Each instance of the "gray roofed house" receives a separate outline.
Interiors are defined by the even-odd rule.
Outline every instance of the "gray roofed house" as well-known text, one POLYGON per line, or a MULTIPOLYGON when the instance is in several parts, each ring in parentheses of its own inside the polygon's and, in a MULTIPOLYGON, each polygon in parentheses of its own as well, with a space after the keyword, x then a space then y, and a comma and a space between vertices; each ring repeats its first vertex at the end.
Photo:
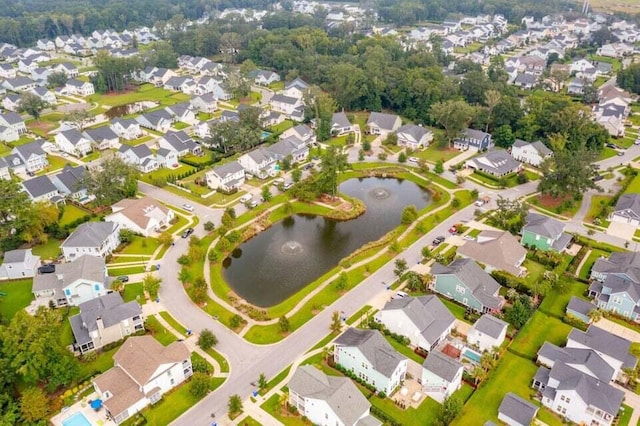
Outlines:
POLYGON ((609 219, 613 221, 630 224, 637 228, 640 227, 640 194, 634 193, 627 194, 624 194, 619 197, 614 210, 611 214, 609 219))
POLYGON ((209 188, 217 190, 219 189, 226 192, 230 192, 241 187, 245 181, 245 173, 243 167, 237 162, 230 162, 216 167, 206 172, 205 177, 209 188))
POLYGON ((189 154, 198 155, 202 153, 202 149, 200 145, 195 142, 185 131, 178 131, 176 132, 172 131, 167 133, 159 139, 159 146, 162 148, 168 149, 176 152, 179 157, 189 154))
POLYGON ((451 298, 476 311, 484 313, 500 310, 504 302, 498 293, 501 285, 497 282, 488 274, 472 259, 455 259, 448 267, 436 262, 433 266, 431 272, 434 277, 434 281, 432 285, 433 290, 449 298, 451 298))
POLYGON ((375 316, 376 321, 384 324, 389 331, 409 338, 413 346, 419 347, 426 351, 430 351, 450 333, 455 324, 455 318, 441 301, 434 294, 420 297, 407 297, 394 299, 387 303, 375 316))
POLYGON ((294 407, 314 424, 340 424, 348 426, 376 426, 382 423, 369 415, 370 404, 351 380, 345 377, 329 376, 312 365, 304 365, 297 368, 288 383, 289 393, 289 404, 294 407))
POLYGON ((61 245, 62 252, 66 260, 69 261, 84 255, 105 257, 114 252, 120 244, 120 240, 119 236, 120 230, 118 224, 113 222, 84 222, 73 232, 67 238, 61 245))
POLYGON ((565 224, 556 219, 538 213, 528 212, 526 219, 526 223, 522 230, 521 244, 526 247, 531 247, 542 250, 551 250, 559 252, 563 251, 568 245, 572 238, 570 234, 564 233, 565 224))
POLYGON ((4 157, 0 157, 0 179, 10 180, 11 179, 10 166, 6 159, 4 157))
POLYGON ((540 141, 528 142, 518 139, 516 139, 511 148, 511 155, 517 160, 537 167, 541 165, 544 160, 551 157, 553 153, 545 144, 540 141))
POLYGON ((288 156, 292 156, 292 163, 297 163, 303 161, 308 157, 309 151, 308 144, 296 136, 292 135, 266 147, 267 150, 274 155, 277 160, 282 160, 288 156))
POLYGON ((433 132, 430 130, 422 126, 411 124, 405 124, 396 130, 397 138, 397 142, 398 146, 405 146, 415 150, 417 149, 426 147, 433 139, 433 132))
POLYGON ((566 348, 559 347, 549 342, 545 342, 538 352, 536 362, 550 368, 557 362, 563 362, 568 365, 573 366, 590 375, 600 380, 609 383, 614 377, 616 372, 598 353, 593 350, 589 349, 565 347, 566 348))
POLYGON ((58 193, 58 191, 48 175, 43 175, 42 176, 38 176, 22 182, 20 183, 29 196, 34 201, 46 201, 57 202, 61 198, 58 193))
POLYGON ((11 153, 19 158, 25 166, 27 172, 36 172, 44 168, 48 165, 47 155, 42 146, 45 141, 41 140, 38 140, 14 147, 11 153))
POLYGON ((596 309, 596 306, 588 301, 580 298, 576 296, 572 296, 566 308, 566 313, 574 316, 586 323, 590 323, 591 321, 589 315, 592 311, 596 309))
POLYGON ((466 241, 465 244, 458 248, 457 252, 459 256, 473 259, 483 264, 488 272, 495 270, 503 270, 515 276, 520 276, 524 274, 526 270, 521 266, 525 259, 527 251, 523 248, 515 237, 508 232, 504 231, 494 231, 486 230, 478 234, 475 241, 466 241))
POLYGON ((86 171, 85 166, 72 166, 68 163, 59 174, 51 176, 51 180, 54 185, 63 196, 72 198, 82 203, 90 201, 95 197, 87 195, 87 192, 83 182, 86 171))
POLYGON ((536 405, 509 391, 504 397, 499 407, 498 414, 498 419, 510 426, 530 426, 537 414, 539 407, 536 405))
POLYGON ((518 87, 526 89, 532 89, 536 84, 538 79, 536 75, 528 73, 519 73, 515 80, 513 84, 518 87))
POLYGON ((77 157, 82 157, 88 154, 92 149, 91 140, 84 136, 76 128, 72 128, 60 132, 55 135, 55 142, 62 151, 77 157))
POLYGON ((407 359, 396 351, 386 340, 378 330, 370 330, 349 328, 334 341, 334 359, 336 363, 353 372, 375 387, 377 391, 390 395, 400 384, 406 375, 407 359))
POLYGON ((491 134, 475 129, 468 128, 463 131, 459 137, 454 140, 454 148, 461 150, 470 150, 480 152, 487 150, 493 146, 492 138, 491 134))
POLYGON ((608 275, 616 275, 634 282, 635 283, 640 283, 640 253, 634 252, 612 252, 608 259, 602 257, 597 259, 592 268, 590 277, 600 282, 604 282, 608 275))
POLYGON ((470 159, 465 162, 465 167, 492 175, 498 177, 502 177, 510 174, 519 172, 522 168, 522 164, 516 160, 505 150, 496 150, 470 159))
POLYGON ((75 341, 74 347, 82 354, 99 349, 106 345, 119 341, 136 332, 144 329, 142 314, 142 309, 139 303, 135 301, 125 303, 119 293, 114 292, 80 304, 80 313, 69 318, 75 341))
POLYGON ((423 392, 432 398, 441 403, 461 387, 464 367, 460 362, 439 351, 432 351, 423 363, 422 368, 421 381, 423 392))
POLYGON ((436 374, 449 382, 453 381, 462 366, 461 363, 439 351, 435 351, 430 353, 423 363, 423 368, 424 368, 436 374))
POLYGON ((638 361, 636 357, 630 354, 631 341, 595 326, 591 325, 586 332, 573 328, 568 337, 567 347, 571 347, 591 349, 595 351, 607 361, 616 371, 615 377, 621 374, 622 368, 635 368, 638 361))
POLYGON ((352 131, 353 127, 347 116, 344 112, 333 113, 332 120, 331 133, 336 136, 343 135, 352 131))
POLYGON ((103 150, 112 148, 116 147, 119 141, 119 136, 115 132, 110 126, 103 126, 91 129, 86 129, 82 135, 97 145, 99 150, 103 150))
POLYGON ((384 133, 388 133, 396 131, 401 127, 402 123, 400 117, 394 114, 390 114, 377 112, 371 112, 366 124, 368 131, 372 134, 379 135, 384 133))
POLYGON ((111 281, 108 276, 104 258, 91 256, 82 256, 69 263, 56 264, 56 272, 47 274, 38 274, 34 277, 32 291, 37 299, 51 299, 56 306, 76 306, 84 302, 106 294, 111 281))
POLYGON ((2 265, 0 265, 0 280, 7 279, 15 279, 29 277, 33 277, 36 273, 37 268, 40 266, 40 256, 34 256, 31 249, 19 249, 15 250, 5 251, 2 265))
POLYGON ((472 327, 467 334, 467 341, 472 344, 477 346, 482 351, 490 351, 494 348, 499 348, 505 340, 508 324, 504 321, 494 316, 488 314, 484 314, 480 318, 472 327))
POLYGON ((589 296, 594 298, 594 301, 599 309, 606 311, 612 312, 640 323, 640 285, 623 275, 611 274, 607 274, 602 282, 595 280, 591 282, 589 289, 589 296))

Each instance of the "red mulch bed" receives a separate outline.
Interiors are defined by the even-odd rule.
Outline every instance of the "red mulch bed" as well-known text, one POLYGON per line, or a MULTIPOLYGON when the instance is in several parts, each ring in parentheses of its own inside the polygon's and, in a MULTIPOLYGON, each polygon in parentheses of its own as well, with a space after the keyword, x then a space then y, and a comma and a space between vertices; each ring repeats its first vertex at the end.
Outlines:
POLYGON ((537 198, 540 206, 546 209, 553 210, 559 206, 566 201, 571 200, 571 196, 569 196, 558 198, 553 197, 549 195, 538 195, 537 198))

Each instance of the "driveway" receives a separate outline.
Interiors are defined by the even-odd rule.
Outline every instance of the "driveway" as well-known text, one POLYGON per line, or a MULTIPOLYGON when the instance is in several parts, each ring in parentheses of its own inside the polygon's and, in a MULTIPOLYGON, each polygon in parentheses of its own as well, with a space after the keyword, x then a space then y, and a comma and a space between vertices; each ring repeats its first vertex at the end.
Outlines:
POLYGON ((633 237, 636 230, 636 227, 630 224, 614 221, 612 221, 607 229, 607 234, 610 235, 627 240, 632 240, 633 237))

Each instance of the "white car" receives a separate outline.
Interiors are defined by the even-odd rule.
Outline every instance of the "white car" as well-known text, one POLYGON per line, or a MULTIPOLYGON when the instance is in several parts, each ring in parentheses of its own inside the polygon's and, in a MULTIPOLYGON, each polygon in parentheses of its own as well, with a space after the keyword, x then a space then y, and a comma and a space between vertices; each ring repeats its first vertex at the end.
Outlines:
POLYGON ((250 200, 251 200, 252 196, 249 194, 245 194, 238 200, 242 203, 245 203, 250 200))
POLYGON ((194 211, 194 207, 192 205, 188 204, 183 204, 182 207, 185 210, 189 212, 193 212, 194 211))
POLYGON ((420 160, 416 157, 409 157, 408 160, 409 162, 418 163, 419 161, 420 160))

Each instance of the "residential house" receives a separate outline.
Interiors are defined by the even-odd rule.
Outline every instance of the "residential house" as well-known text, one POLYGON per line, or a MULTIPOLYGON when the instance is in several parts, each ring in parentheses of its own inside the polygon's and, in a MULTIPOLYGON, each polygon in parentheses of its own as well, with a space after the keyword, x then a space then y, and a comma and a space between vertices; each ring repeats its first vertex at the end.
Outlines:
POLYGON ((538 56, 532 56, 525 56, 519 58, 520 65, 519 70, 537 76, 541 75, 544 71, 546 67, 546 58, 542 58, 538 56))
POLYGON ((100 150, 114 149, 119 146, 119 137, 116 133, 111 127, 107 126, 103 126, 95 128, 86 130, 81 134, 100 150))
POLYGON ((5 127, 14 130, 17 135, 21 135, 27 133, 27 128, 25 123, 21 116, 14 112, 7 112, 0 114, 0 128, 5 127))
POLYGON ((253 79, 254 83, 259 85, 266 86, 276 82, 280 81, 280 76, 276 73, 270 71, 262 70, 257 70, 250 73, 249 77, 253 79))
POLYGON ((367 129, 368 133, 375 135, 381 135, 391 133, 396 131, 402 126, 402 122, 399 116, 393 114, 389 114, 376 112, 372 112, 369 117, 366 124, 367 129))
POLYGON ((409 148, 415 150, 427 147, 433 139, 433 133, 432 131, 421 126, 410 124, 406 124, 397 129, 396 133, 397 135, 397 145, 409 148))
POLYGON ((378 330, 349 328, 334 341, 334 359, 337 364, 350 371, 358 377, 375 388, 377 392, 381 392, 390 396, 396 388, 400 386, 406 375, 408 360, 397 352, 386 340, 378 330))
POLYGON ((68 93, 79 96, 89 96, 95 93, 95 89, 92 83, 75 79, 71 79, 66 82, 65 88, 68 93))
POLYGON ((116 424, 120 424, 146 407, 161 401, 162 395, 178 386, 193 374, 193 369, 191 363, 190 352, 183 342, 174 342, 165 347, 152 336, 133 336, 128 338, 126 344, 122 345, 114 355, 114 367, 94 379, 93 384, 95 389, 103 403, 105 410, 116 424))
POLYGON ((118 223, 122 229, 128 229, 143 236, 147 237, 164 228, 169 226, 175 215, 174 211, 166 207, 155 199, 146 196, 138 199, 125 199, 118 202, 112 206, 112 213, 105 217, 105 221, 109 221, 118 223))
POLYGON ((334 113, 332 117, 331 134, 335 136, 341 136, 350 133, 354 131, 353 126, 344 112, 337 112, 339 113, 334 113))
POLYGON ((529 90, 533 89, 538 83, 538 76, 528 72, 523 73, 518 73, 516 77, 513 82, 514 86, 529 90))
POLYGON ((303 105, 302 98, 296 98, 278 94, 274 94, 269 101, 269 104, 273 110, 284 114, 288 116, 293 116, 296 109, 303 105))
POLYGON ((277 161, 274 155, 269 151, 263 147, 260 147, 242 155, 238 158, 238 162, 244 169, 246 173, 259 178, 260 179, 265 179, 269 176, 275 176, 276 172, 276 163, 277 161))
POLYGON ((590 278, 597 281, 604 282, 609 275, 613 275, 636 283, 640 283, 640 255, 636 252, 612 252, 608 259, 603 257, 598 258, 594 264, 591 271, 590 278))
POLYGON ((2 105, 4 109, 10 111, 16 112, 20 109, 21 96, 17 94, 8 94, 2 98, 2 105))
POLYGON ((482 351, 491 351, 496 348, 500 348, 506 337, 506 333, 508 328, 508 323, 494 316, 488 314, 484 314, 476 321, 467 334, 467 342, 477 347, 482 351))
POLYGON ((245 170, 238 162, 230 162, 214 168, 206 172, 205 177, 208 187, 214 190, 218 190, 229 193, 239 189, 245 183, 245 170))
POLYGON ((627 194, 623 194, 618 200, 613 212, 610 214, 609 219, 611 221, 629 224, 635 227, 640 227, 640 194, 634 193, 627 194))
POLYGON ((461 387, 464 367, 460 362, 439 351, 433 351, 427 357, 422 366, 421 384, 423 392, 433 399, 441 403, 461 387))
POLYGON ((640 323, 640 285, 629 278, 614 274, 608 274, 602 282, 597 280, 592 281, 589 288, 589 294, 594 300, 597 306, 604 311, 611 312, 640 323))
POLYGON ((52 182, 62 196, 70 198, 84 204, 93 200, 95 196, 88 194, 87 190, 84 184, 84 179, 86 171, 85 166, 74 166, 67 164, 60 173, 50 176, 52 182))
POLYGON ((158 140, 159 147, 176 152, 177 156, 181 157, 188 154, 198 155, 202 155, 202 147, 183 131, 171 131, 168 132, 158 140))
POLYGON ((516 160, 505 150, 497 150, 493 151, 490 151, 483 155, 477 156, 465 161, 465 167, 478 171, 489 174, 496 177, 503 177, 514 173, 518 173, 522 168, 522 164, 516 160))
POLYGON ((299 124, 285 131, 280 135, 280 139, 285 139, 291 136, 294 136, 309 146, 310 146, 316 143, 317 139, 315 132, 308 126, 304 124, 299 124))
POLYGON ((498 410, 498 419, 502 422, 509 426, 529 426, 533 423, 539 409, 538 406, 526 400, 514 393, 510 392, 504 396, 498 410))
POLYGON ((299 99, 303 99, 304 95, 309 88, 309 85, 300 78, 297 78, 292 81, 288 83, 286 83, 285 88, 282 94, 287 97, 291 97, 299 99))
POLYGON ((481 152, 493 147, 493 144, 491 134, 481 131, 473 129, 465 129, 459 137, 454 140, 454 148, 461 150, 469 150, 481 152))
POLYGON ((57 189, 48 175, 42 175, 20 182, 23 188, 33 202, 45 202, 49 201, 54 203, 61 200, 57 189))
POLYGON ((590 315, 592 311, 596 309, 596 306, 588 301, 576 296, 572 296, 566 308, 566 314, 577 318, 587 324, 591 323, 591 319, 590 315))
POLYGON ((546 251, 551 250, 561 252, 571 243, 572 236, 564 232, 565 224, 551 217, 531 212, 527 214, 526 223, 522 230, 521 244, 526 247, 531 247, 540 250, 546 251))
POLYGON ((11 175, 9 163, 2 157, 0 157, 0 179, 6 180, 10 180, 12 177, 11 175))
POLYGON ((68 78, 73 78, 78 77, 79 73, 79 71, 77 67, 76 66, 69 62, 64 62, 56 65, 51 68, 56 72, 61 72, 65 74, 68 78))
POLYGON ((68 262, 85 255, 105 257, 113 253, 120 244, 120 231, 118 223, 108 222, 85 222, 76 228, 65 240, 60 246, 64 257, 68 262))
POLYGON ((268 150, 277 161, 281 161, 288 157, 290 157, 293 164, 301 162, 307 159, 309 152, 309 146, 302 140, 295 136, 289 136, 289 137, 282 139, 264 149, 268 150))
POLYGON ((595 53, 599 56, 614 58, 621 58, 625 56, 629 55, 633 53, 633 47, 625 43, 611 43, 602 45, 595 53))
POLYGON ((20 249, 16 250, 5 251, 2 265, 0 265, 0 280, 14 279, 34 277, 37 273, 37 269, 40 265, 40 256, 34 256, 31 249, 20 249))
POLYGON ((530 142, 526 142, 517 138, 511 148, 511 156, 518 161, 537 167, 541 166, 544 161, 552 157, 553 153, 545 144, 540 141, 530 142))
POLYGON ((80 313, 69 318, 74 338, 74 349, 83 354, 97 350, 105 346, 119 341, 134 333, 144 330, 141 305, 136 301, 132 301, 125 303, 119 293, 114 292, 79 304, 80 313))
POLYGON ((38 97, 45 102, 50 106, 56 105, 57 99, 54 92, 50 91, 45 87, 36 87, 29 92, 38 97))
POLYGON ((46 152, 42 148, 42 146, 45 141, 41 140, 36 141, 17 146, 11 151, 11 155, 19 158, 24 167, 27 172, 35 173, 45 168, 49 165, 46 152))
POLYGON ((219 100, 226 101, 230 101, 233 97, 232 91, 227 83, 223 83, 219 84, 215 84, 213 88, 211 93, 219 100))
POLYGON ((140 129, 140 125, 137 121, 133 119, 116 118, 111 121, 110 128, 121 138, 128 140, 134 140, 140 138, 143 134, 142 130, 140 129))
POLYGON ((185 76, 175 76, 168 79, 164 84, 164 89, 172 91, 179 91, 189 95, 194 94, 197 87, 197 85, 193 78, 185 76))
POLYGON ((345 377, 327 375, 316 367, 310 365, 298 366, 288 383, 289 393, 289 398, 288 402, 290 407, 295 407, 298 413, 306 418, 312 423, 317 425, 366 426, 378 426, 382 423, 370 415, 370 404, 350 379, 345 377))
POLYGON ((190 100, 192 107, 196 110, 200 112, 207 113, 211 113, 217 110, 217 100, 213 93, 207 93, 202 95, 194 97, 190 100))
POLYGON ((10 90, 16 92, 24 92, 32 89, 36 87, 36 82, 31 79, 27 77, 21 76, 16 77, 7 79, 2 82, 2 86, 7 90, 10 90))
POLYGON ((26 74, 30 74, 33 70, 34 69, 38 67, 38 63, 29 59, 20 59, 18 62, 18 71, 23 73, 26 74))
POLYGON ((173 118, 170 113, 165 110, 159 110, 139 115, 135 119, 140 126, 158 132, 162 133, 166 133, 170 128, 173 122, 173 118))
POLYGON ((84 255, 71 262, 58 264, 54 273, 44 274, 36 274, 33 281, 32 291, 37 299, 50 299, 55 306, 77 306, 82 303, 104 295, 108 293, 111 280, 108 276, 104 258, 84 255))
POLYGON ((126 163, 135 167, 143 173, 148 173, 155 170, 159 167, 156 157, 151 151, 147 145, 143 144, 133 146, 122 144, 116 154, 126 163))
POLYGON ((6 63, 2 63, 1 65, 0 63, 0 77, 4 79, 8 79, 15 78, 16 76, 16 69, 10 64, 6 63))
POLYGON ((431 286, 434 291, 448 298, 452 299, 477 312, 486 313, 499 311, 504 303, 499 294, 500 285, 474 261, 470 259, 456 259, 450 265, 446 266, 436 262, 431 270, 434 280, 431 286))
POLYGON ((177 152, 175 151, 163 148, 159 148, 156 153, 155 158, 157 162, 159 167, 172 168, 178 168, 178 162, 179 161, 177 152))
POLYGON ((92 145, 91 140, 84 136, 76 129, 71 129, 63 131, 57 133, 54 138, 56 144, 60 149, 62 151, 79 158, 84 157, 92 151, 92 145))
POLYGON ((487 272, 497 271, 505 271, 517 277, 523 275, 527 272, 522 266, 527 254, 527 250, 521 246, 517 239, 507 231, 487 231, 480 232, 474 241, 466 241, 462 246, 458 248, 458 255, 464 258, 470 258, 484 265, 487 272))
POLYGON ((595 68, 591 61, 588 60, 584 58, 574 59, 573 61, 570 65, 570 71, 572 74, 580 72, 583 72, 589 69, 595 68))
POLYGON ((375 314, 375 320, 383 325, 391 332, 407 337, 412 345, 426 352, 431 351, 450 334, 455 324, 455 318, 441 301, 435 295, 426 295, 428 296, 396 298, 385 304, 384 308, 375 314))

